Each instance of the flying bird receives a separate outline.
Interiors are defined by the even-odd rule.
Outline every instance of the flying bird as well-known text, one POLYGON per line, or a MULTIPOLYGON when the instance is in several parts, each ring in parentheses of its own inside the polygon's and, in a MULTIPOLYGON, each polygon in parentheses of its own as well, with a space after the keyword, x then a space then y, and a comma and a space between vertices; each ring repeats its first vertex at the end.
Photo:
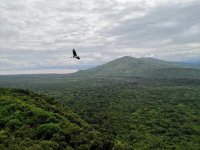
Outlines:
POLYGON ((79 55, 78 57, 76 52, 75 49, 72 50, 73 54, 73 58, 81 59, 80 58, 79 55))

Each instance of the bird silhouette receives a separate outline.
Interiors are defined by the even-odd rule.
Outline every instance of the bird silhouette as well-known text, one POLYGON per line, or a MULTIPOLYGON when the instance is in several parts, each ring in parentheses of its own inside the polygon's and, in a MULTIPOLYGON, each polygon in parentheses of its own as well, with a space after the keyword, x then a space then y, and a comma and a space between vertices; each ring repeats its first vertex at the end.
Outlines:
POLYGON ((73 58, 77 58, 79 61, 80 58, 77 54, 75 50, 75 49, 72 50, 73 54, 73 58))

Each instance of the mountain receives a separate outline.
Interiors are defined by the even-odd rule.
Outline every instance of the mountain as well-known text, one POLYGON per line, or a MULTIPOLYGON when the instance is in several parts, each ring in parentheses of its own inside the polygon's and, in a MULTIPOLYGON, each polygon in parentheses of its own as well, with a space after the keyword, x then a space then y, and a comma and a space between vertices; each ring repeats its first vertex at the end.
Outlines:
POLYGON ((79 116, 75 114, 66 107, 58 103, 52 98, 50 98, 33 93, 29 91, 16 89, 6 89, 0 88, 0 149, 30 149, 34 150, 35 149, 39 150, 46 149, 58 150, 67 149, 71 150, 76 149, 82 149, 86 150, 91 149, 111 149, 111 143, 104 138, 100 133, 96 131, 88 124, 82 120, 79 116))
POLYGON ((199 78, 200 76, 200 69, 196 67, 196 69, 193 65, 180 63, 176 62, 170 62, 157 59, 149 58, 135 58, 127 56, 120 58, 102 65, 87 70, 83 70, 79 71, 73 75, 80 76, 101 77, 106 77, 110 76, 115 77, 137 77, 156 78, 199 78))

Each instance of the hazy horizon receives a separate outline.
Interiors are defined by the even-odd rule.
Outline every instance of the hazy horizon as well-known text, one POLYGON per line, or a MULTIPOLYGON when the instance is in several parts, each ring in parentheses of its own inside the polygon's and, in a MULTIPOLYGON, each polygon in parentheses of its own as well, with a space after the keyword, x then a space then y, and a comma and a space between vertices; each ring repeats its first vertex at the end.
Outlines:
MULTIPOLYGON (((100 65, 102 65, 107 63, 109 62, 105 62, 105 63, 93 65, 92 66, 84 65, 77 67, 77 70, 72 68, 76 68, 76 67, 77 66, 71 66, 70 65, 71 69, 66 69, 66 66, 57 66, 58 69, 57 70, 55 66, 51 68, 46 67, 48 68, 33 69, 29 69, 13 70, 4 70, 0 71, 0 75, 20 75, 43 74, 67 74, 74 73, 80 70, 84 70, 99 66, 100 65)), ((178 63, 191 64, 195 65, 195 64, 199 66, 200 65, 200 61, 195 61, 195 60, 193 61, 187 61, 177 62, 178 63)), ((150 58, 155 59, 157 58, 149 57, 138 57, 139 58, 150 58)), ((132 56, 122 56, 125 57, 130 57, 132 56)), ((175 62, 176 61, 169 61, 171 62, 175 62)), ((115 58, 114 60, 110 60, 112 61, 116 60, 115 58)), ((135 57, 131 57, 133 58, 137 58, 135 57)), ((161 59, 156 59, 159 60, 161 59)), ((162 60, 165 61, 167 60, 162 60)), ((121 56, 120 58, 122 58, 121 56)), ((117 59, 119 59, 118 57, 117 59)))
POLYGON ((68 74, 73 73, 79 71, 76 69, 66 69, 68 70, 64 69, 42 69, 38 70, 16 70, 2 71, 1 70, 0 75, 22 75, 37 74, 68 74))

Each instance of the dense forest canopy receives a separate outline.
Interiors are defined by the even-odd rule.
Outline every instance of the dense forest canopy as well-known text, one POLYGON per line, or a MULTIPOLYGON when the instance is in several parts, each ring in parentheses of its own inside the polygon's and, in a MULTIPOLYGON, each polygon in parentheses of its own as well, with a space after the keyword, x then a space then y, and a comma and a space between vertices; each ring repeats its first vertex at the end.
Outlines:
POLYGON ((68 150, 76 149, 80 150, 93 149, 93 150, 100 149, 112 149, 113 144, 99 133, 100 132, 95 131, 92 127, 71 111, 66 107, 53 100, 53 98, 49 98, 45 96, 38 95, 26 90, 4 89, 0 88, 0 149, 9 149, 13 150, 24 149, 40 150, 44 149, 47 150, 51 149, 55 150, 70 149, 68 150))
POLYGON ((111 139, 115 145, 119 145, 124 148, 131 149, 198 149, 200 141, 200 111, 200 79, 166 79, 144 78, 115 78, 111 77, 103 78, 86 78, 70 77, 63 75, 36 75, 34 76, 19 76, 1 77, 0 80, 1 86, 17 88, 24 88, 53 97, 58 101, 67 106, 95 128, 98 131, 111 139))

